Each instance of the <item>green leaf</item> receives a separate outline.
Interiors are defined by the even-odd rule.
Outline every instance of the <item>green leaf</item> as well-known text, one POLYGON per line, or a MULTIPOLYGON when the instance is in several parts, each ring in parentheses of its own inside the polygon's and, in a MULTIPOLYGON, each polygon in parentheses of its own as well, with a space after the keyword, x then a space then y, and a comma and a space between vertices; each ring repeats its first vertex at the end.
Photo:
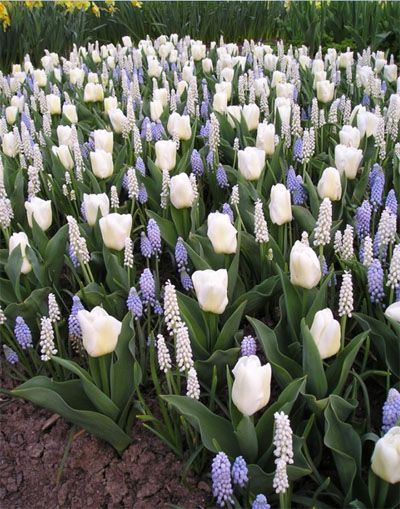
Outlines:
POLYGON ((208 328, 204 318, 203 312, 201 310, 197 301, 180 292, 177 292, 179 307, 182 317, 188 327, 195 356, 201 359, 207 359, 208 355, 207 344, 207 332, 208 328))
POLYGON ((222 329, 214 346, 214 350, 223 350, 227 349, 232 346, 233 342, 233 338, 238 329, 242 319, 243 313, 247 303, 245 300, 243 303, 239 305, 235 312, 229 316, 222 329))
POLYGON ((239 348, 235 347, 227 350, 218 350, 214 351, 208 359, 204 360, 195 360, 195 366, 197 371, 200 379, 211 380, 214 368, 216 368, 217 372, 218 380, 222 380, 224 375, 225 370, 228 365, 231 369, 236 363, 239 355, 239 348))
POLYGON ((293 338, 298 338, 300 325, 302 318, 302 303, 298 292, 295 287, 291 284, 287 274, 282 271, 278 266, 277 269, 280 276, 285 300, 286 310, 288 322, 293 338))
POLYGON ((68 225, 66 224, 61 227, 58 231, 48 242, 46 247, 45 256, 45 266, 51 281, 52 280, 55 281, 59 279, 63 265, 64 259, 64 254, 66 251, 66 247, 68 236, 68 225))
POLYGON ((152 211, 147 209, 146 214, 151 218, 155 219, 160 229, 161 236, 164 241, 168 244, 170 248, 174 250, 177 238, 177 234, 173 222, 162 217, 152 211))
POLYGON ((191 423, 194 428, 200 432, 203 445, 210 451, 214 453, 222 451, 232 457, 240 456, 240 449, 233 429, 231 423, 227 420, 213 413, 204 405, 198 401, 185 396, 173 395, 161 396, 167 403, 171 405, 191 423))
POLYGON ((21 269, 23 260, 21 248, 22 247, 18 246, 12 250, 10 254, 7 262, 5 266, 5 270, 11 282, 12 282, 13 288, 18 300, 21 301, 22 299, 20 289, 20 281, 21 269))
POLYGON ((240 304, 246 301, 245 313, 253 313, 265 305, 267 300, 273 293, 280 279, 279 276, 271 276, 263 281, 263 282, 255 286, 248 292, 244 293, 240 296, 230 305, 228 307, 225 314, 232 314, 237 308, 240 304))
POLYGON ((111 291, 117 291, 123 289, 127 292, 129 291, 127 275, 125 270, 122 267, 118 259, 118 257, 107 248, 103 246, 103 256, 104 262, 106 269, 106 280, 107 284, 111 291))
POLYGON ((296 221, 299 225, 301 229, 306 231, 310 234, 314 230, 315 226, 316 220, 313 216, 308 209, 298 205, 293 205, 292 210, 294 217, 296 221))
POLYGON ((13 396, 22 398, 62 416, 67 420, 85 429, 97 437, 106 441, 112 445, 120 455, 130 445, 131 440, 113 420, 101 413, 93 411, 93 408, 82 390, 80 381, 76 380, 64 382, 55 382, 43 376, 35 377, 21 385, 16 389, 11 392, 13 396), (88 409, 84 408, 86 404, 88 409))
POLYGON ((211 267, 207 262, 204 257, 202 257, 196 253, 194 249, 186 242, 183 242, 184 245, 192 262, 196 269, 197 270, 204 270, 211 269, 211 267))
POLYGON ((328 386, 327 381, 322 362, 317 346, 305 322, 305 318, 301 322, 301 330, 303 341, 303 372, 308 374, 307 383, 307 389, 319 399, 321 399, 326 395, 328 386))
POLYGON ((254 424, 252 418, 244 415, 240 421, 235 431, 241 452, 243 456, 248 463, 252 463, 256 461, 258 453, 258 441, 256 432, 254 424))

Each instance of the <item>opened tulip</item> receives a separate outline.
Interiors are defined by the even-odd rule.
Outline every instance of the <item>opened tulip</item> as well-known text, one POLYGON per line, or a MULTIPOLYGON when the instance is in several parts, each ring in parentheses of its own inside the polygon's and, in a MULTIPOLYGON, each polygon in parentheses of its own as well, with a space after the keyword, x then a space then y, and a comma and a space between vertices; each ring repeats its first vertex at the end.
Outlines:
POLYGON ((262 149, 254 147, 247 147, 243 150, 239 150, 238 155, 238 167, 240 172, 246 180, 252 181, 259 179, 264 167, 265 163, 265 153, 262 149))
POLYGON ((69 77, 70 83, 74 85, 83 83, 85 74, 84 70, 80 68, 72 68, 69 73, 69 77))
POLYGON ((333 314, 330 308, 326 308, 317 312, 314 317, 310 332, 316 344, 322 360, 334 355, 339 351, 341 343, 341 336, 340 323, 334 319, 333 314))
POLYGON ((87 352, 92 357, 99 357, 112 352, 115 350, 122 327, 122 323, 115 318, 111 316, 102 308, 98 306, 89 311, 85 310, 78 311, 77 316, 81 330, 83 346, 87 352))
POLYGON ((186 173, 179 173, 181 174, 172 177, 170 181, 170 199, 172 204, 175 208, 180 209, 187 208, 192 206, 195 198, 192 185, 188 176, 186 173))
POLYGON ((317 91, 317 97, 320 102, 325 103, 332 101, 335 87, 333 83, 327 80, 322 80, 324 81, 318 81, 316 85, 317 91))
POLYGON ((170 116, 168 121, 167 128, 168 132, 171 136, 175 136, 181 140, 188 140, 192 137, 192 132, 189 115, 181 115, 177 112, 173 112, 170 116))
POLYGON ((30 246, 27 235, 23 231, 18 233, 13 233, 9 240, 9 253, 11 254, 12 251, 19 246, 21 250, 22 255, 22 259, 21 274, 27 274, 32 270, 32 266, 26 255, 26 246, 30 246))
POLYGON ((360 130, 356 127, 352 127, 349 125, 344 125, 340 132, 339 131, 340 144, 356 148, 358 148, 360 143, 360 130))
POLYGON ((400 426, 393 426, 385 435, 376 442, 373 454, 371 460, 371 466, 372 470, 378 477, 391 484, 400 483, 400 426))
POLYGON ((295 88, 293 84, 289 83, 278 83, 276 87, 276 93, 277 97, 283 97, 291 99, 293 99, 294 89, 295 88))
POLYGON ((290 253, 290 280, 293 285, 302 287, 308 289, 314 288, 319 282, 321 278, 321 267, 317 256, 313 249, 300 241, 296 241, 290 253))
POLYGON ((167 89, 163 88, 161 88, 153 90, 153 101, 157 101, 157 100, 161 101, 161 102, 163 106, 164 107, 168 105, 168 93, 167 89))
POLYGON ((279 183, 280 184, 273 185, 271 189, 270 198, 269 210, 271 221, 275 224, 282 225, 288 222, 292 221, 291 197, 290 192, 283 184, 279 183))
POLYGON ((24 111, 25 99, 24 95, 20 95, 22 96, 14 96, 12 97, 10 102, 11 106, 13 106, 17 107, 19 112, 21 113, 24 111))
POLYGON ((220 269, 216 271, 208 269, 206 270, 200 270, 193 273, 192 278, 194 289, 200 306, 203 311, 218 314, 223 314, 228 303, 227 291, 228 285, 228 272, 224 269, 220 269))
POLYGON ((101 129, 93 131, 93 135, 95 147, 95 150, 102 150, 111 154, 112 154, 113 150, 113 133, 109 131, 105 130, 99 130, 101 129))
POLYGON ((72 170, 74 166, 74 162, 69 148, 67 145, 62 145, 58 147, 53 145, 52 149, 52 152, 56 155, 63 166, 66 170, 72 170))
POLYGON ((10 133, 6 133, 3 135, 2 144, 2 149, 5 155, 13 158, 20 153, 19 152, 19 145, 17 140, 13 132, 8 132, 10 133))
POLYGON ((258 149, 262 149, 266 155, 272 155, 275 151, 275 124, 268 124, 264 122, 264 123, 259 124, 257 131, 256 146, 258 149))
POLYGON ((268 404, 270 398, 271 386, 271 367, 269 363, 262 366, 259 358, 255 355, 249 356, 242 356, 238 361, 232 371, 235 378, 232 388, 232 401, 240 412, 244 415, 251 416, 268 404))
POLYGON ((400 323, 400 301, 398 301, 388 306, 385 311, 385 315, 389 318, 396 321, 400 323))
POLYGON ((155 143, 156 160, 155 163, 161 170, 166 170, 170 171, 175 168, 176 162, 176 154, 177 150, 175 141, 170 140, 160 140, 155 143))
POLYGON ((229 254, 235 253, 237 248, 237 230, 232 224, 229 215, 218 212, 208 214, 207 226, 208 224, 207 235, 211 242, 216 253, 229 254))
POLYGON ((98 194, 88 194, 84 193, 83 200, 84 211, 87 223, 91 226, 95 225, 99 210, 102 217, 103 217, 109 214, 109 209, 110 205, 108 196, 104 193, 98 194))
POLYGON ((361 149, 357 149, 353 147, 348 147, 340 144, 335 147, 335 165, 339 172, 342 173, 344 172, 346 176, 349 180, 355 179, 362 159, 363 157, 363 153, 361 149))
POLYGON ((329 167, 324 170, 318 183, 317 188, 318 194, 321 199, 328 198, 332 201, 337 201, 341 199, 342 192, 341 179, 339 171, 333 167, 329 167))
POLYGON ((258 125, 259 125, 260 111, 259 107, 255 104, 253 103, 251 104, 246 104, 243 106, 242 113, 247 125, 248 130, 251 131, 257 129, 258 125))
POLYGON ((201 41, 197 41, 191 45, 191 53, 194 61, 199 61, 206 57, 206 46, 204 43, 203 45, 201 41))
POLYGON ((283 72, 275 70, 273 73, 272 77, 271 88, 276 88, 276 86, 280 83, 285 83, 286 79, 286 75, 283 72))
POLYGON ((109 153, 103 150, 97 150, 90 153, 90 159, 93 173, 97 178, 104 179, 110 177, 113 173, 114 169, 113 165, 112 154, 109 153))
POLYGON ((99 220, 99 224, 103 241, 106 247, 120 251, 124 248, 126 238, 130 237, 132 225, 132 218, 131 214, 124 214, 112 213, 103 217, 99 220))
POLYGON ((52 222, 52 214, 51 201, 42 199, 37 197, 32 197, 30 200, 25 202, 25 208, 27 212, 28 225, 32 228, 33 224, 32 217, 34 218, 38 226, 44 231, 45 231, 51 226, 52 222))
MULTIPOLYGON (((226 67, 221 71, 221 80, 232 83, 234 76, 234 71, 232 68, 226 67)), ((232 89, 231 87, 230 92, 231 94, 232 89)))

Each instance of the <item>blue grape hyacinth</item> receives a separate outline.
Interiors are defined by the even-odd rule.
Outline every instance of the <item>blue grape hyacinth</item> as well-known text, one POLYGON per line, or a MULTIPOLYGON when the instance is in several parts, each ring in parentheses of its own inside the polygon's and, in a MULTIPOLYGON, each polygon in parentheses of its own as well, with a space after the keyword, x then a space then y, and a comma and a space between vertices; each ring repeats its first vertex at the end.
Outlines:
POLYGON ((256 341, 253 336, 249 335, 243 337, 241 344, 241 356, 247 356, 256 355, 256 350, 257 348, 256 341))
POLYGON ((15 338, 23 350, 33 347, 32 339, 32 335, 30 329, 24 320, 21 316, 17 316, 14 329, 15 338))
POLYGON ((268 505, 267 498, 262 494, 258 494, 260 495, 257 495, 251 507, 251 509, 271 509, 271 507, 269 503, 268 505))
POLYGON ((232 497, 233 493, 233 489, 231 479, 231 467, 230 462, 226 454, 220 451, 213 459, 211 472, 212 482, 212 489, 213 495, 217 500, 217 506, 224 507, 227 502, 233 505, 234 501, 232 497))
POLYGON ((378 303, 382 302, 384 295, 384 272, 381 264, 378 259, 374 259, 370 266, 368 268, 368 287, 370 298, 372 303, 378 303))
POLYGON ((248 470, 246 462, 242 456, 238 456, 235 460, 232 467, 232 478, 233 484, 237 485, 243 489, 248 482, 248 470))
POLYGON ((400 392, 394 388, 390 388, 387 398, 383 406, 382 415, 382 432, 385 433, 391 428, 397 424, 400 418, 400 392))

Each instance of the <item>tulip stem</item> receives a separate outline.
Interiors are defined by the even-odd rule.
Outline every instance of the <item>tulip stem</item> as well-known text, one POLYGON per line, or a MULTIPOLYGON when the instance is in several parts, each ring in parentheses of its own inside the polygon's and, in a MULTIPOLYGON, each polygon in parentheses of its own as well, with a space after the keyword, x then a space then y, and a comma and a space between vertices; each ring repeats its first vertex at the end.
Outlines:
POLYGON ((107 359, 105 355, 101 355, 103 356, 98 357, 98 363, 100 370, 100 374, 102 389, 104 393, 108 396, 110 396, 110 390, 109 371, 107 367, 107 359))
POLYGON ((346 314, 342 316, 341 321, 341 350, 345 349, 344 348, 345 342, 345 336, 347 319, 347 315, 346 314))

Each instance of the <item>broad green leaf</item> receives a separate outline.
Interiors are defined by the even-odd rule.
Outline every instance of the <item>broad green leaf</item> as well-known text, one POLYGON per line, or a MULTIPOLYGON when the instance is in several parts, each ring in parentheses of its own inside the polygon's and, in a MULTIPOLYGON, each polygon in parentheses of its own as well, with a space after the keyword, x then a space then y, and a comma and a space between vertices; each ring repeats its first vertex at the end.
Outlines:
POLYGON ((207 340, 207 331, 208 329, 202 312, 197 301, 180 292, 177 292, 179 307, 182 317, 188 327, 195 356, 200 359, 207 359, 208 355, 207 340))
POLYGON ((214 350, 224 350, 230 348, 233 344, 233 339, 240 325, 245 307, 246 307, 247 301, 245 301, 239 305, 234 313, 229 316, 222 329, 214 346, 214 350))
POLYGON ((301 331, 303 342, 303 371, 307 376, 307 390, 313 394, 319 399, 321 399, 326 395, 328 386, 321 357, 314 339, 311 334, 309 329, 306 324, 304 318, 301 322, 301 331))
POLYGON ((252 418, 248 416, 243 415, 243 416, 235 430, 235 434, 237 438, 241 452, 243 456, 248 463, 253 463, 256 461, 258 453, 258 443, 257 436, 254 424, 252 418))

